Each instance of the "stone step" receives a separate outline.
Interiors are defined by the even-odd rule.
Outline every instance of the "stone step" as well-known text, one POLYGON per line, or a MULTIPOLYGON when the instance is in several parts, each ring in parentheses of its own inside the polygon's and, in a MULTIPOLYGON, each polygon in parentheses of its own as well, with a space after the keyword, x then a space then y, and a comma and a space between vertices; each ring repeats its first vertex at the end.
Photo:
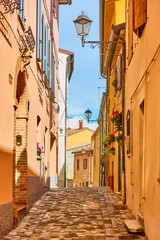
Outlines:
POLYGON ((128 232, 133 233, 144 233, 144 226, 137 220, 125 220, 124 222, 126 227, 128 231, 128 232))

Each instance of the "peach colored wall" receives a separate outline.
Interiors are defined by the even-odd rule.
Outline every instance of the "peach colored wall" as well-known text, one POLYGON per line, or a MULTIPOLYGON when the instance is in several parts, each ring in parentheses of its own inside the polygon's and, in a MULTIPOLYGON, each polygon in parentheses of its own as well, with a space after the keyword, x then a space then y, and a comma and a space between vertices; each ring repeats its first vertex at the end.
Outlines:
MULTIPOLYGON (((8 168, 7 172, 11 173, 4 189, 1 183, 0 188, 8 191, 8 195, 2 193, 0 201, 3 203, 8 202, 12 200, 12 172, 13 150, 13 127, 14 111, 13 107, 14 101, 14 93, 17 79, 15 78, 16 72, 22 69, 16 69, 16 64, 17 60, 20 55, 18 44, 19 38, 17 31, 17 27, 20 33, 24 32, 18 17, 18 10, 13 14, 6 14, 4 19, 0 20, 0 44, 4 48, 0 47, 1 65, 0 63, 1 83, 3 87, 0 91, 0 107, 1 111, 0 126, 0 145, 1 153, 0 160, 2 164, 0 170, 2 179, 6 179, 6 172, 4 169, 8 168), (9 73, 11 77, 9 81, 9 73), (5 120, 9 119, 9 121, 5 120)), ((54 123, 52 129, 50 129, 50 113, 47 112, 47 107, 50 111, 49 105, 48 90, 39 82, 40 73, 39 68, 36 62, 36 44, 32 57, 31 62, 27 69, 28 79, 26 80, 27 88, 27 97, 30 102, 29 118, 28 123, 28 174, 32 176, 39 176, 39 162, 36 158, 37 152, 36 144, 37 140, 44 146, 44 138, 46 138, 46 145, 45 154, 42 154, 42 162, 45 162, 45 166, 47 167, 47 161, 50 161, 51 169, 49 169, 50 175, 56 177, 56 167, 57 161, 56 144, 50 152, 50 132, 52 132, 55 137, 56 143, 57 134, 57 128, 58 116, 57 112, 53 109, 54 123), (37 115, 39 115, 41 119, 41 132, 37 137, 37 115), (41 104, 39 96, 40 94, 43 104, 41 104), (45 127, 47 128, 46 137, 45 136, 45 127)), ((33 0, 32 2, 26 1, 25 4, 25 17, 26 21, 24 25, 27 31, 28 26, 31 26, 34 38, 36 42, 36 5, 37 1, 33 0)), ((55 55, 58 50, 58 19, 54 19, 54 41, 53 51, 55 55)), ((58 102, 58 88, 57 84, 58 78, 58 53, 55 57, 56 66, 55 69, 55 101, 58 102)), ((46 1, 48 8, 49 16, 50 14, 50 1, 46 1)), ((42 13, 44 9, 44 5, 42 3, 42 13)), ((46 16, 46 22, 49 20, 46 16)), ((55 109, 58 107, 54 104, 55 109)), ((0 10, 2 10, 1 5, 0 10)), ((5 185, 3 180, 3 185, 5 185)))
POLYGON ((134 212, 136 216, 139 211, 143 211, 144 215, 144 221, 146 234, 149 240, 159 240, 160 232, 160 206, 159 202, 160 196, 160 184, 157 180, 160 176, 160 153, 159 149, 160 137, 159 131, 160 111, 159 91, 160 87, 160 80, 159 82, 160 72, 159 64, 160 58, 160 54, 159 50, 152 63, 152 61, 152 59, 159 46, 160 40, 160 35, 158 31, 160 18, 159 12, 160 6, 160 2, 157 0, 152 1, 148 0, 147 3, 147 23, 140 39, 133 33, 134 37, 133 48, 133 56, 129 66, 127 66, 126 77, 126 114, 128 109, 130 109, 132 118, 131 124, 132 128, 131 145, 132 152, 130 158, 126 156, 127 204, 134 212), (140 105, 144 98, 144 147, 143 151, 144 161, 141 172, 140 162, 142 161, 142 155, 140 151, 142 151, 142 145, 140 131, 140 105), (141 195, 140 195, 141 187, 142 185, 143 191, 141 195), (152 64, 148 67, 151 61, 152 64), (147 67, 149 69, 146 73, 147 67), (142 83, 137 87, 140 82, 142 83))
POLYGON ((81 184, 81 188, 82 186, 83 181, 84 183, 85 188, 86 187, 86 183, 87 181, 89 185, 89 162, 91 167, 91 160, 90 162, 91 158, 89 161, 90 156, 89 158, 88 154, 76 153, 74 157, 74 174, 73 187, 77 187, 76 186, 80 187, 80 182, 81 184), (87 169, 83 169, 83 159, 87 159, 87 169), (77 170, 77 159, 79 159, 79 170, 77 170), (84 175, 86 175, 86 179, 84 179, 84 175))

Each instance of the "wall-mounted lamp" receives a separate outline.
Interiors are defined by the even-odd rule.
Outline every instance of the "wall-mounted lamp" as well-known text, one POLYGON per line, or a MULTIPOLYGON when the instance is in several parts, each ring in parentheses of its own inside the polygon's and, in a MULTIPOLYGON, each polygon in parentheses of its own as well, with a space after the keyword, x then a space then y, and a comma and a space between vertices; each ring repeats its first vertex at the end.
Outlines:
POLYGON ((16 145, 20 146, 21 144, 22 146, 22 135, 17 135, 16 138, 16 145))
POLYGON ((91 44, 90 46, 92 49, 96 47, 96 46, 103 47, 103 46, 105 43, 108 44, 113 43, 111 44, 123 43, 123 41, 117 41, 119 40, 115 41, 85 41, 85 38, 89 33, 92 22, 92 21, 88 16, 84 15, 84 11, 82 11, 82 15, 79 16, 73 21, 75 25, 76 29, 78 35, 81 36, 82 43, 82 47, 84 47, 85 43, 89 43, 91 44))
POLYGON ((62 126, 59 130, 60 134, 64 133, 63 132, 62 126))

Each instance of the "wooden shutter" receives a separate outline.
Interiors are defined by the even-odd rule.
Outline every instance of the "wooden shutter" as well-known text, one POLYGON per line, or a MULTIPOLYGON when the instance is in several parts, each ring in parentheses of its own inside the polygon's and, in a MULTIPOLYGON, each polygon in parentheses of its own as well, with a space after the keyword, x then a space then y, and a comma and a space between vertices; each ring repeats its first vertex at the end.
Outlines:
POLYGON ((132 58, 133 54, 133 0, 128 0, 128 66, 132 58))
POLYGON ((24 0, 20 0, 20 15, 23 22, 24 22, 24 0))
POLYGON ((43 72, 45 72, 46 66, 46 51, 45 36, 45 11, 43 14, 43 25, 42 23, 43 27, 43 72))
POLYGON ((41 49, 42 45, 41 47, 42 42, 42 38, 41 23, 41 14, 42 4, 42 0, 37 0, 37 60, 40 61, 41 61, 42 56, 41 55, 41 49))
POLYGON ((49 63, 49 27, 47 23, 46 25, 46 43, 45 41, 46 45, 46 74, 48 80, 49 65, 48 67, 49 63))
POLYGON ((117 58, 117 89, 121 89, 122 77, 122 55, 119 55, 117 58))
POLYGON ((49 68, 50 75, 49 79, 50 83, 49 81, 49 86, 51 89, 52 75, 52 40, 50 36, 50 55, 49 68))
POLYGON ((134 0, 134 30, 136 30, 146 23, 147 21, 147 0, 134 0))
POLYGON ((52 69, 52 91, 54 94, 55 88, 55 66, 54 55, 52 58, 52 66, 53 64, 52 69))

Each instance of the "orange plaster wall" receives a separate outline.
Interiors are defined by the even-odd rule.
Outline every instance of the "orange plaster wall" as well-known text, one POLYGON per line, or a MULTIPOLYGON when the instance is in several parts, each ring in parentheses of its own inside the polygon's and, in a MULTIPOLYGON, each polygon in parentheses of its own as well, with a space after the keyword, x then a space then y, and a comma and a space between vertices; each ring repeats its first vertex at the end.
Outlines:
POLYGON ((13 156, 11 150, 10 152, 3 149, 0 149, 0 178, 1 176, 0 183, 0 204, 2 204, 7 203, 12 201, 12 166, 13 156))

